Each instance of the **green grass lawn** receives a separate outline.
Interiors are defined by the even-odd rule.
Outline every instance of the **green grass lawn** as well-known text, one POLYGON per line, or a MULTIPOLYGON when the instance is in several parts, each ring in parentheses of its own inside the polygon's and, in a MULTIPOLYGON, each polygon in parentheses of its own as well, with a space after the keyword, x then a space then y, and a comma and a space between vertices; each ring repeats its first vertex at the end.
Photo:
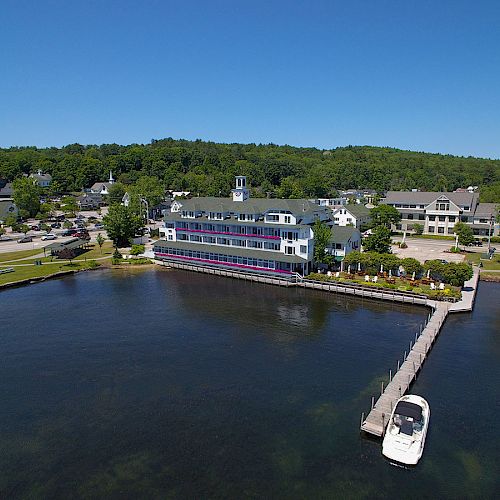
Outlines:
POLYGON ((482 254, 476 253, 467 253, 466 256, 466 261, 472 264, 476 264, 477 265, 481 262, 483 266, 482 269, 485 270, 500 270, 500 255, 495 253, 491 260, 487 259, 481 259, 482 254))
POLYGON ((37 249, 23 250, 11 252, 0 253, 0 262, 7 262, 12 260, 21 259, 35 255, 39 254, 44 250, 39 248, 37 249))
MULTIPOLYGON (((36 265, 14 267, 14 272, 4 274, 0 274, 0 284, 11 283, 28 279, 36 278, 50 275, 60 271, 65 271, 77 269, 84 269, 92 267, 90 263, 76 263, 71 265, 62 263, 53 263, 51 264, 45 264, 41 266, 34 266, 36 265)), ((9 267, 7 264, 6 266, 2 266, 2 268, 9 267)))

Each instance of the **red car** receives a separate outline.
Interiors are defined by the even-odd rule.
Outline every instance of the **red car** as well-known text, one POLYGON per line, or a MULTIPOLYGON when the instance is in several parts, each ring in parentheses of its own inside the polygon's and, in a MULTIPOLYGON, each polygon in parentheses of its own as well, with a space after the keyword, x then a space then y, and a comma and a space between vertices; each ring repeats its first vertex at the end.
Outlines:
POLYGON ((88 232, 89 231, 79 231, 75 233, 74 232, 73 236, 81 239, 90 240, 90 236, 88 232))

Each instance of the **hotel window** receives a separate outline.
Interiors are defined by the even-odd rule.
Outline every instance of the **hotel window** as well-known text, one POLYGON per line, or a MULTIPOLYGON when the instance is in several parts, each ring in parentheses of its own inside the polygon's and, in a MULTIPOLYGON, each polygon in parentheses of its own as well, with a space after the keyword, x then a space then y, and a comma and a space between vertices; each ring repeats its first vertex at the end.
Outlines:
POLYGON ((446 216, 441 216, 440 214, 439 219, 440 222, 444 222, 446 220, 446 216))
POLYGON ((285 247, 285 254, 292 255, 293 255, 294 251, 294 248, 292 247, 285 247))
POLYGON ((271 222, 275 222, 279 221, 279 216, 277 215, 267 215, 266 218, 266 220, 271 222))
POLYGON ((434 215, 429 215, 429 221, 435 221, 436 216, 434 215))
POLYGON ((407 214, 407 219, 409 220, 413 220, 414 216, 413 214, 407 214))
POLYGON ((470 209, 470 207, 468 206, 464 206, 464 211, 469 211, 470 209))
POLYGON ((419 220, 425 220, 425 214, 419 214, 418 217, 419 220))
POLYGON ((452 234, 454 233, 454 229, 453 227, 449 227, 447 230, 448 234, 452 234))
POLYGON ((300 245, 300 252, 303 253, 307 253, 307 246, 303 245, 300 245))
POLYGON ((455 222, 455 216, 449 216, 449 222, 455 222))
POLYGON ((434 226, 429 226, 428 228, 428 232, 430 233, 434 233, 435 231, 435 230, 434 226))
POLYGON ((448 211, 449 209, 449 203, 438 203, 438 210, 444 211, 448 211))
POLYGON ((291 216, 285 215, 284 218, 284 222, 287 223, 291 223, 291 216))
POLYGON ((172 235, 168 235, 168 240, 173 240, 173 236, 172 235))
POLYGON ((438 227, 438 233, 439 233, 443 234, 444 232, 444 227, 438 227))

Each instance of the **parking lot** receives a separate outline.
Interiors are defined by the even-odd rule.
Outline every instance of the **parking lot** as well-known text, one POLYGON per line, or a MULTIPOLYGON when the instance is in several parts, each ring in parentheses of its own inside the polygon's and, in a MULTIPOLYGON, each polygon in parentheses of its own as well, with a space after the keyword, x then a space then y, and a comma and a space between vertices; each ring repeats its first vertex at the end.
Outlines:
POLYGON ((465 257, 463 254, 453 253, 449 252, 450 248, 454 245, 454 241, 426 239, 411 238, 407 238, 406 241, 408 248, 402 249, 395 245, 392 246, 393 253, 399 257, 404 258, 412 257, 423 263, 427 260, 442 259, 451 262, 463 262, 465 257))

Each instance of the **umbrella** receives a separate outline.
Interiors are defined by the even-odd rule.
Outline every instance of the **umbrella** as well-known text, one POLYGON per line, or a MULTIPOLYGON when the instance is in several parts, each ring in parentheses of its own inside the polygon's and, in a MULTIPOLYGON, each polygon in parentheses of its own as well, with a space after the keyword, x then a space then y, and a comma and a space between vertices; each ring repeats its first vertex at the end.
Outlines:
POLYGON ((358 262, 358 271, 361 271, 361 264, 362 263, 358 262))
POLYGON ((392 277, 392 271, 393 270, 389 269, 389 277, 392 277))
POLYGON ((417 273, 413 272, 412 276, 412 280, 415 280, 415 274, 417 273))
POLYGON ((384 269, 384 267, 382 263, 380 267, 380 272, 382 273, 384 269))
POLYGON ((349 265, 348 268, 348 274, 351 274, 351 265, 349 265))
POLYGON ((427 279, 431 278, 430 277, 430 271, 431 273, 430 268, 427 272, 427 279))

